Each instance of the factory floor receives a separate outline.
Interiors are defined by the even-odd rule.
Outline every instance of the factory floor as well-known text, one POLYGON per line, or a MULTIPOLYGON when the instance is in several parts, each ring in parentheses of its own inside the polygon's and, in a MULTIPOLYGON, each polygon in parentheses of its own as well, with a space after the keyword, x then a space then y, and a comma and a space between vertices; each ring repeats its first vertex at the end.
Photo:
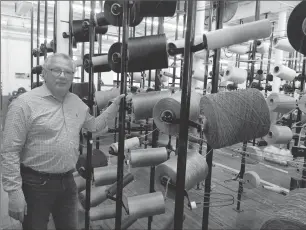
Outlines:
MULTIPOLYGON (((244 189, 242 196, 241 208, 242 212, 235 211, 237 204, 238 181, 234 181, 224 182, 227 180, 233 178, 232 169, 239 171, 241 158, 236 155, 229 149, 222 149, 220 150, 214 150, 214 165, 212 173, 212 179, 211 204, 209 218, 209 229, 258 229, 265 220, 276 210, 278 205, 284 203, 284 196, 280 194, 266 190, 261 186, 252 190, 248 189, 244 189), (231 204, 228 200, 230 194, 234 199, 234 204, 231 204)), ((194 189, 189 192, 190 201, 198 202, 197 208, 191 211, 185 205, 185 214, 184 229, 202 229, 203 206, 199 203, 203 203, 204 191, 203 185, 200 185, 200 189, 194 189)), ((246 171, 254 171, 258 173, 261 179, 282 187, 289 189, 290 181, 290 177, 286 173, 272 169, 262 164, 246 164, 246 171)), ((133 173, 135 180, 124 188, 124 192, 125 196, 131 196, 145 194, 149 192, 149 182, 150 168, 139 168, 137 169, 131 169, 131 173, 133 173)), ((21 229, 21 225, 7 216, 7 194, 3 192, 1 187, 1 216, 0 229, 21 229)), ((170 200, 166 200, 166 213, 162 215, 154 216, 152 224, 152 229, 161 229, 165 221, 174 213, 173 202, 170 200)), ((95 221, 91 223, 91 229, 114 229, 114 218, 107 220, 95 221)), ((138 230, 147 229, 148 218, 143 218, 134 223, 129 229, 138 230)), ((103 144, 99 147, 103 152, 108 152, 109 143, 112 143, 113 136, 102 139, 103 144)), ((116 165, 116 157, 110 156, 110 163, 116 165)), ((108 200, 100 205, 102 209, 104 204, 115 203, 108 200)), ((54 229, 51 220, 48 229, 54 229)), ((235 146, 240 146, 241 144, 235 146)))

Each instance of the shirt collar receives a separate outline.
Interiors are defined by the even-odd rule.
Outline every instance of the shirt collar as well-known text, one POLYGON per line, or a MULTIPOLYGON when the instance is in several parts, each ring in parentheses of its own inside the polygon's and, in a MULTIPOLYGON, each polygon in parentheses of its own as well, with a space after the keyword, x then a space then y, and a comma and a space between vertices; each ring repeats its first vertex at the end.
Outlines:
POLYGON ((38 87, 37 92, 38 90, 38 92, 41 97, 45 97, 52 96, 52 94, 50 90, 49 90, 45 84, 45 82, 42 86, 38 87))

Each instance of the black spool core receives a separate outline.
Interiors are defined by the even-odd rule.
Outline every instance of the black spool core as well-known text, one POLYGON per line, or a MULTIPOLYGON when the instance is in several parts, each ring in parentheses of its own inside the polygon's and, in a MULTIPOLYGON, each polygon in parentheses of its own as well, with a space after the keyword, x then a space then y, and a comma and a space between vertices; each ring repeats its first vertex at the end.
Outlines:
POLYGON ((175 117, 175 116, 172 111, 168 110, 166 110, 162 112, 161 117, 162 121, 169 123, 172 123, 174 121, 175 117))
POLYGON ((270 136, 268 137, 271 137, 273 136, 273 134, 270 130, 268 135, 270 136))
POLYGON ((274 99, 270 99, 270 102, 273 103, 274 103, 274 99))
POLYGON ((171 183, 171 180, 169 181, 170 178, 167 176, 162 176, 160 179, 160 184, 166 187, 168 183, 171 183))
POLYGON ((277 44, 278 40, 278 38, 274 38, 273 43, 275 46, 277 44))
POLYGON ((228 69, 225 74, 228 76, 230 73, 230 71, 228 69))
POLYGON ((83 21, 82 24, 82 28, 84 29, 88 29, 89 27, 89 21, 83 21))
POLYGON ((277 65, 274 69, 274 73, 275 71, 276 73, 279 72, 279 67, 277 65))
POLYGON ((260 75, 263 74, 263 70, 258 70, 257 73, 258 74, 260 75))
POLYGON ((122 13, 122 9, 123 9, 121 5, 117 3, 114 3, 111 7, 111 13, 116 16, 120 15, 122 13))
POLYGON ((112 56, 112 61, 115 63, 120 63, 121 59, 121 57, 120 53, 113 53, 112 56))
POLYGON ((260 46, 261 45, 261 41, 257 41, 257 46, 260 46))

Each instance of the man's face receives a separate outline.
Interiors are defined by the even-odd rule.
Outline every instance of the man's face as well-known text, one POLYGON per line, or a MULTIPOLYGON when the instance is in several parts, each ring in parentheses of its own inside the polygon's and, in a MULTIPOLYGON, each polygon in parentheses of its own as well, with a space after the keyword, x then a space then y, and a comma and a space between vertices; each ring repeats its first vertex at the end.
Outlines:
POLYGON ((44 78, 47 86, 50 91, 57 96, 63 96, 67 94, 72 83, 74 74, 74 68, 72 62, 61 57, 57 57, 52 59, 48 66, 48 70, 45 70, 44 78))

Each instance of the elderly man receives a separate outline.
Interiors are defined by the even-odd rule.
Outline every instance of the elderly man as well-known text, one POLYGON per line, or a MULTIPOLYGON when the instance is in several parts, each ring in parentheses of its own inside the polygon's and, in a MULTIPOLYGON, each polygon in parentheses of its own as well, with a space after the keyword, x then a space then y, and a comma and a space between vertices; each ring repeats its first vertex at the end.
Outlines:
POLYGON ((5 121, 3 149, 1 153, 2 157, 3 188, 9 194, 9 215, 13 218, 22 222, 24 230, 46 230, 51 212, 57 229, 66 230, 77 229, 77 190, 72 173, 78 160, 79 132, 83 128, 94 133, 104 129, 107 125, 108 121, 113 119, 118 111, 120 102, 124 95, 118 96, 105 112, 96 118, 90 115, 88 108, 77 95, 69 92, 73 79, 75 69, 71 58, 64 54, 57 53, 47 58, 44 64, 42 75, 45 81, 43 85, 21 95, 11 103, 5 121))

